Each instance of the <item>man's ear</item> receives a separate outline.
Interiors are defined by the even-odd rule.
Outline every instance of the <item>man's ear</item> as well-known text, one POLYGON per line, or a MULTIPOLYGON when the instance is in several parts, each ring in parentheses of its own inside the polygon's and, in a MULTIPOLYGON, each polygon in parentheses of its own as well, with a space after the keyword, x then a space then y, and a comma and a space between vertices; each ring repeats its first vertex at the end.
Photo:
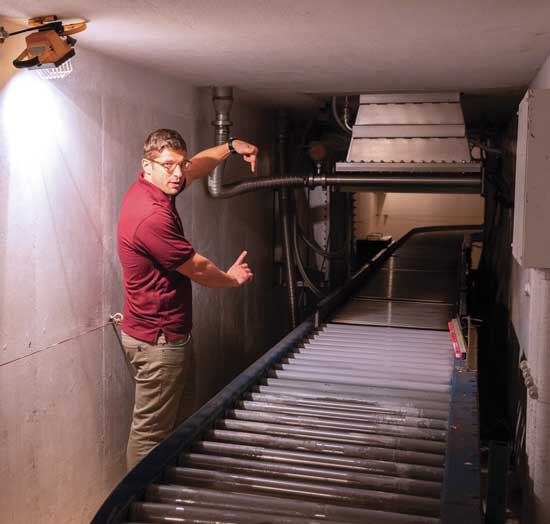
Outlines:
POLYGON ((149 175, 151 175, 152 168, 151 163, 147 158, 142 158, 141 162, 143 170, 143 171, 149 175))

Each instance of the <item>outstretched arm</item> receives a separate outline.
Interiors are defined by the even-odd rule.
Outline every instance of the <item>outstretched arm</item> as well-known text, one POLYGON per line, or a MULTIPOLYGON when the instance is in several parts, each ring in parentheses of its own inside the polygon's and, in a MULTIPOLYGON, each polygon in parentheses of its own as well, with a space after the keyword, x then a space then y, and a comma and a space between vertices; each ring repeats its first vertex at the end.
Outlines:
POLYGON ((177 269, 177 271, 187 276, 192 280, 197 283, 207 287, 219 288, 238 287, 252 279, 253 274, 247 263, 243 262, 248 252, 243 251, 232 266, 225 272, 218 268, 215 264, 205 257, 196 253, 188 260, 177 269))
MULTIPOLYGON (((210 174, 218 164, 230 156, 230 151, 227 143, 221 145, 206 149, 198 153, 191 158, 192 164, 187 176, 189 182, 210 174)), ((243 157, 245 161, 251 164, 251 171, 255 172, 258 148, 254 145, 244 141, 235 139, 232 144, 236 152, 243 157)))

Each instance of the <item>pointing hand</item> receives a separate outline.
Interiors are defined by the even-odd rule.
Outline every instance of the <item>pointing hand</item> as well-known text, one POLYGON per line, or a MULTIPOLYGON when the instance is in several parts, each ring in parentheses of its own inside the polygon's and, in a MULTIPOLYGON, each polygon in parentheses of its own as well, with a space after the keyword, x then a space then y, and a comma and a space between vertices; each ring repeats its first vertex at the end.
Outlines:
POLYGON ((253 274, 248 265, 244 260, 247 254, 247 251, 243 251, 234 263, 227 272, 235 281, 235 287, 241 286, 253 278, 253 274))

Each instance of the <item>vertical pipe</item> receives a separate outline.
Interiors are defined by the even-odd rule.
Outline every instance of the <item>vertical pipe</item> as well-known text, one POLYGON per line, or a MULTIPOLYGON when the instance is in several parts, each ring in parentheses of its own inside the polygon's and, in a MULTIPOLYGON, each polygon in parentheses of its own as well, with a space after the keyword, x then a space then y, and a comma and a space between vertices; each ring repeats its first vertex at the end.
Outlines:
MULTIPOLYGON (((227 87, 217 86, 212 88, 212 96, 215 113, 215 120, 211 123, 215 128, 215 145, 220 145, 226 143, 230 135, 230 127, 232 123, 229 118, 231 109, 233 102, 233 87, 227 87)), ((225 161, 217 166, 208 178, 208 187, 210 194, 219 197, 222 193, 222 176, 225 165, 225 161)))
MULTIPOLYGON (((279 200, 282 223, 282 233, 284 261, 287 285, 287 292, 289 312, 289 317, 291 328, 295 328, 297 324, 296 297, 295 286, 295 268, 291 248, 290 219, 290 194, 287 188, 281 187, 279 191, 279 200)), ((278 144, 279 172, 281 177, 285 175, 286 171, 287 116, 286 111, 280 110, 278 117, 278 144)))

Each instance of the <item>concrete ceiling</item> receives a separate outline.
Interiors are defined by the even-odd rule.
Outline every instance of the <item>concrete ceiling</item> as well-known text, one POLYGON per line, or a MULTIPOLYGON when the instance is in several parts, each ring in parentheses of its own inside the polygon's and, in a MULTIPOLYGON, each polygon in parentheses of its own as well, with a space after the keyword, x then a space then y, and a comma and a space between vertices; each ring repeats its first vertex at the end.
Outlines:
POLYGON ((550 50, 550 2, 546 0, 519 1, 515 0, 372 0, 120 0, 49 0, 7 0, 0 7, 0 15, 17 18, 56 13, 59 17, 82 17, 90 21, 88 31, 77 36, 79 44, 186 80, 195 85, 233 85, 253 96, 298 104, 317 95, 403 90, 458 90, 468 93, 509 91, 528 85, 550 50))

